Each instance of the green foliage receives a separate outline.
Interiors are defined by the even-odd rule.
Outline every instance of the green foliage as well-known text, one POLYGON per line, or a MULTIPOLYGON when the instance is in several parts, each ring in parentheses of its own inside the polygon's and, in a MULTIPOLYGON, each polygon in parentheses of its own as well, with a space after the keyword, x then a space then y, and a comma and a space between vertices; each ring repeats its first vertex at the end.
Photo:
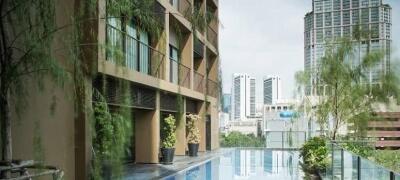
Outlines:
POLYGON ((341 144, 341 147, 351 152, 360 156, 368 159, 370 157, 374 154, 375 150, 375 148, 370 144, 354 142, 349 142, 341 144))
POLYGON ((93 105, 95 122, 94 120, 93 141, 94 156, 93 160, 94 164, 93 171, 93 179, 102 179, 103 169, 104 164, 110 164, 112 167, 113 178, 120 178, 122 174, 122 161, 124 157, 124 150, 126 143, 130 140, 128 139, 130 132, 131 127, 129 120, 118 114, 111 114, 108 109, 107 103, 103 101, 101 102, 94 102, 93 105))
POLYGON ((159 20, 164 14, 164 12, 154 12, 156 0, 107 0, 107 7, 108 18, 115 17, 123 17, 127 19, 134 17, 138 24, 139 28, 149 33, 155 37, 159 37, 161 33, 162 25, 159 20))
POLYGON ((303 145, 300 150, 300 156, 301 156, 303 160, 302 165, 304 171, 310 173, 324 172, 329 162, 328 155, 328 149, 326 146, 326 141, 324 138, 318 137, 313 137, 305 143, 303 145))
POLYGON ((378 103, 387 104, 391 98, 398 98, 399 92, 399 86, 398 73, 393 69, 385 74, 381 74, 378 84, 370 84, 368 72, 380 62, 384 56, 384 53, 380 51, 373 51, 368 49, 367 53, 362 59, 361 63, 356 63, 357 59, 354 50, 361 41, 356 42, 348 39, 339 39, 336 43, 328 44, 324 57, 321 58, 319 67, 317 67, 318 71, 314 72, 300 72, 296 73, 296 80, 305 87, 310 87, 310 75, 313 74, 319 76, 314 84, 316 92, 319 96, 316 105, 306 101, 302 107, 306 106, 305 110, 312 111, 313 115, 322 127, 328 127, 331 120, 333 120, 333 127, 329 127, 330 133, 327 135, 334 140, 337 138, 338 129, 344 126, 350 127, 354 132, 352 137, 359 138, 364 136, 367 129, 368 121, 374 118, 373 111, 373 106, 378 103))
POLYGON ((197 115, 189 114, 188 117, 187 126, 186 124, 188 135, 188 143, 197 144, 201 143, 200 142, 200 133, 199 129, 196 125, 196 121, 199 121, 201 119, 199 115, 197 115))
POLYGON ((400 168, 399 164, 400 160, 400 150, 377 150, 373 155, 372 159, 371 157, 370 159, 385 167, 398 173, 400 173, 400 168))
POLYGON ((257 137, 253 134, 246 135, 239 132, 237 132, 233 131, 235 132, 230 132, 229 134, 221 136, 221 146, 224 147, 265 147, 265 139, 261 137, 257 137))
POLYGON ((176 121, 174 117, 170 113, 169 116, 164 119, 164 124, 163 129, 165 136, 163 140, 162 141, 162 148, 172 148, 175 146, 176 140, 176 133, 175 135, 176 127, 176 121))

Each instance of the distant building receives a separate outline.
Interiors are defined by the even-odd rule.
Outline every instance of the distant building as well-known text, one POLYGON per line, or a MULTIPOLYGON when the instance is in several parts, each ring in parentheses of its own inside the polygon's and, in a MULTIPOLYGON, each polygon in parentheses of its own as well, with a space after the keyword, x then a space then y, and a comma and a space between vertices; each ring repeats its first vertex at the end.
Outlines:
POLYGON ((264 105, 263 121, 264 123, 264 135, 266 139, 266 148, 298 148, 304 143, 307 138, 307 130, 309 129, 307 121, 302 117, 298 117, 298 113, 294 110, 294 106, 298 103, 294 100, 281 100, 281 102, 278 101, 277 103, 273 104, 264 105))
POLYGON ((263 82, 264 98, 264 104, 273 104, 277 102, 278 100, 282 98, 281 82, 281 78, 278 76, 269 76, 265 78, 264 78, 263 82))
POLYGON ((227 93, 225 94, 223 94, 223 112, 227 113, 231 113, 231 98, 232 98, 231 94, 227 93))
POLYGON ((243 121, 247 119, 247 118, 254 117, 256 114, 255 91, 255 78, 252 77, 246 74, 242 74, 236 73, 233 76, 231 106, 231 119, 237 121, 243 121))
POLYGON ((327 44, 331 43, 336 39, 353 36, 354 32, 361 28, 361 30, 371 32, 369 38, 359 42, 354 41, 354 57, 351 62, 358 65, 369 48, 370 51, 378 50, 382 50, 385 56, 381 60, 376 66, 364 72, 367 78, 368 83, 379 83, 381 75, 386 73, 390 68, 391 37, 392 15, 392 9, 389 4, 384 4, 382 0, 312 0, 312 11, 306 14, 304 18, 304 69, 311 73, 310 85, 306 89, 307 95, 319 95, 324 92, 317 92, 318 79, 319 69, 321 62, 321 58, 324 56, 327 44))
POLYGON ((375 145, 376 149, 400 149, 400 112, 378 112, 377 114, 384 119, 378 119, 369 121, 368 126, 369 127, 368 132, 368 137, 376 140, 375 145))

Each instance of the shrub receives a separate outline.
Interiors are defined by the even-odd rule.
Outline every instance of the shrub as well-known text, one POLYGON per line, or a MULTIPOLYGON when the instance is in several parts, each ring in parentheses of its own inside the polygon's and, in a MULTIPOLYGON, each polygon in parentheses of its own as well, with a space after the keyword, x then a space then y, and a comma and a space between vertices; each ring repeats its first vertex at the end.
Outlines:
POLYGON ((314 137, 309 140, 301 147, 300 151, 300 155, 303 159, 303 164, 302 162, 303 169, 304 171, 309 173, 316 174, 319 172, 325 172, 325 170, 329 162, 328 161, 328 150, 326 146, 326 142, 324 138, 318 137, 314 137))
POLYGON ((196 121, 200 120, 200 117, 197 115, 189 114, 188 117, 187 125, 186 125, 188 132, 188 143, 195 144, 199 144, 200 142, 200 132, 198 128, 195 123, 196 121))
POLYGON ((162 148, 172 148, 175 146, 176 140, 176 136, 175 132, 176 128, 176 121, 174 117, 170 114, 169 116, 164 119, 164 125, 163 130, 165 134, 165 136, 163 140, 162 141, 162 148))
POLYGON ((233 131, 226 135, 223 135, 221 138, 221 146, 224 147, 265 147, 265 139, 261 137, 257 137, 253 134, 248 134, 248 135, 233 131))

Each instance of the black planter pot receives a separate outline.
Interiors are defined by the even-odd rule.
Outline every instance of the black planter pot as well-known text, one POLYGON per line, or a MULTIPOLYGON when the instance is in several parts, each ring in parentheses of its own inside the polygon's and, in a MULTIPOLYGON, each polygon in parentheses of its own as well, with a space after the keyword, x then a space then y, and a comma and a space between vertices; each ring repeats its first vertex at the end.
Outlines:
POLYGON ((188 144, 189 156, 195 157, 193 156, 197 156, 198 152, 199 144, 194 144, 190 143, 188 144))
POLYGON ((161 159, 161 163, 166 164, 172 164, 174 156, 175 148, 161 148, 161 154, 162 158, 161 159))

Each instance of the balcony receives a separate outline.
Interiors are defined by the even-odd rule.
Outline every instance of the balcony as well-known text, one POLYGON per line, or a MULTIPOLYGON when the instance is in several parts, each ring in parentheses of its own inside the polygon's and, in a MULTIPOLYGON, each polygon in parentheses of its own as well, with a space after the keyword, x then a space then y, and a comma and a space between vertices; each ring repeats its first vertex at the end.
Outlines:
POLYGON ((200 59, 204 58, 204 45, 199 39, 195 38, 194 43, 194 58, 196 59, 200 59))
POLYGON ((219 88, 218 83, 212 80, 208 79, 207 82, 207 95, 217 98, 218 96, 219 88))
POLYGON ((216 48, 218 48, 218 37, 217 33, 212 27, 208 26, 207 35, 207 40, 216 48))
POLYGON ((176 61, 177 60, 170 59, 170 82, 174 83, 187 88, 190 88, 190 80, 191 82, 190 73, 190 68, 186 66, 181 63, 176 61))
POLYGON ((143 42, 112 26, 107 24, 106 27, 107 35, 106 60, 127 68, 131 70, 137 71, 160 79, 164 79, 163 74, 163 67, 164 59, 165 55, 152 47, 148 44, 143 42))
POLYGON ((190 19, 190 17, 192 13, 192 6, 189 0, 169 0, 171 5, 181 13, 186 19, 190 19))
POLYGON ((195 91, 197 91, 201 93, 204 93, 205 90, 204 75, 203 75, 198 72, 194 72, 194 87, 193 87, 195 91))

